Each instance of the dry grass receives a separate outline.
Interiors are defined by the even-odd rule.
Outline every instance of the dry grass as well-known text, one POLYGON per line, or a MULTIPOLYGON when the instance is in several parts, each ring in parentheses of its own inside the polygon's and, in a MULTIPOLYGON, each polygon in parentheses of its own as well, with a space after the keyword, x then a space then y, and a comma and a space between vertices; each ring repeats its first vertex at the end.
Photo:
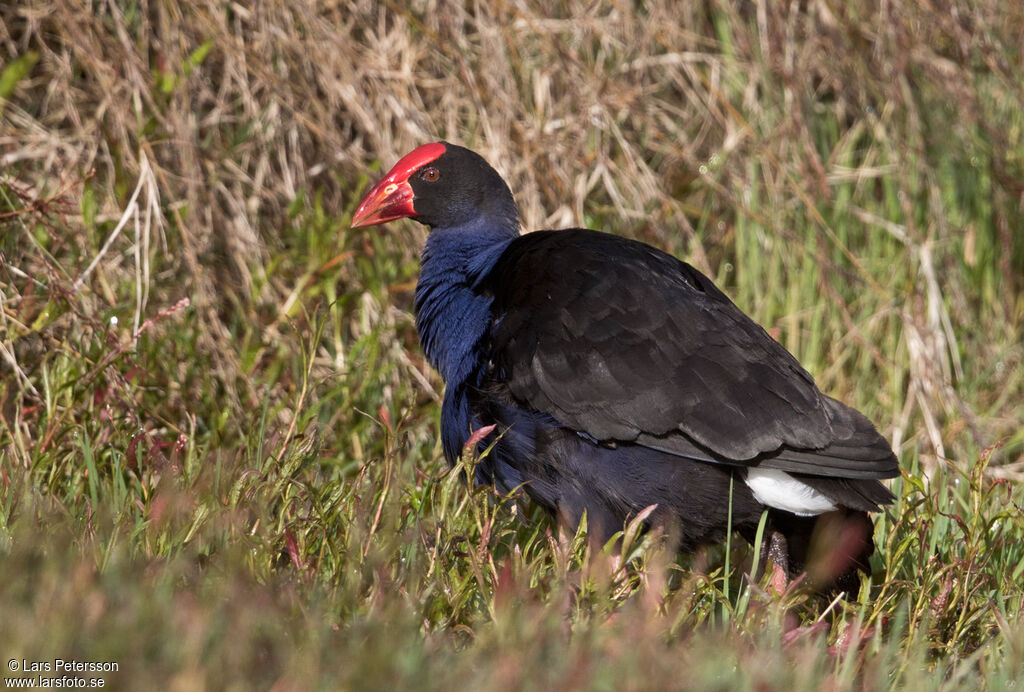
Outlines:
MULTIPOLYGON (((864 286, 901 319, 889 344, 907 348, 909 408, 892 417, 901 442, 915 419, 925 423, 927 453, 949 456, 942 437, 946 417, 962 418, 981 444, 1014 432, 998 422, 1001 413, 965 400, 954 385, 964 369, 956 333, 983 318, 1018 324, 1024 250, 1018 234, 1024 165, 1019 131, 1005 124, 1024 105, 1019 60, 1020 12, 993 1, 953 14, 902 2, 877 8, 815 2, 805 8, 721 3, 681 10, 665 2, 638 14, 618 5, 561 6, 502 3, 489 10, 449 2, 404 8, 376 3, 269 3, 257 5, 138 3, 34 3, 6 8, 0 36, 11 59, 31 54, 39 59, 5 105, 1 142, 6 179, 22 186, 33 201, 62 191, 75 208, 88 191, 97 222, 145 211, 137 243, 125 232, 116 268, 137 272, 135 327, 153 294, 165 305, 187 294, 201 312, 249 302, 249 296, 276 302, 291 290, 266 274, 295 198, 318 194, 327 213, 343 215, 371 161, 389 162, 421 142, 443 136, 477 148, 509 177, 529 228, 599 222, 683 253, 712 273, 728 260, 736 222, 749 221, 791 253, 811 252, 794 226, 823 236, 821 281, 842 270, 845 280, 864 286), (892 235, 904 246, 906 285, 885 283, 886 268, 858 263, 854 250, 876 235, 892 235), (149 269, 155 259, 172 284, 155 280, 149 269), (851 231, 840 238, 832 221, 839 213, 851 231), (142 245, 136 262, 125 261, 123 249, 142 245), (950 281, 973 270, 987 281, 950 281), (967 183, 967 167, 986 181, 967 183), (837 205, 836 186, 851 190, 837 205), (144 185, 142 200, 128 194, 144 185)), ((227 336, 212 318, 207 325, 211 350, 227 336)), ((93 236, 81 256, 104 259, 93 236)), ((878 371, 892 371, 894 353, 879 355, 878 371)))

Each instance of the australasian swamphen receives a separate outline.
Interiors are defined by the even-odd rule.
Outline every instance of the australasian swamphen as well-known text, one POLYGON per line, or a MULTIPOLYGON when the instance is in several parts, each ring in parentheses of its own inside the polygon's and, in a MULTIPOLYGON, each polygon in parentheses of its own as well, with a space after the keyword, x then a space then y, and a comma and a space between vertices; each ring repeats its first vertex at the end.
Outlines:
POLYGON ((507 184, 481 156, 463 147, 442 142, 423 145, 403 157, 361 202, 352 221, 355 228, 408 217, 430 226, 414 300, 421 347, 446 382, 440 429, 446 458, 454 463, 473 431, 494 424, 496 430, 478 443, 481 450, 497 441, 477 467, 477 480, 507 492, 519 488, 572 529, 586 512, 592 537, 607 538, 643 509, 656 505, 648 523, 677 525, 681 551, 723 540, 728 524, 751 541, 767 507, 773 558, 792 577, 804 570, 812 541, 830 543, 831 568, 818 578, 818 588, 854 590, 873 550, 871 513, 895 498, 878 480, 898 476, 898 463, 890 446, 863 414, 822 393, 796 359, 730 301, 709 279, 689 265, 647 244, 583 228, 521 234, 517 208, 507 184))

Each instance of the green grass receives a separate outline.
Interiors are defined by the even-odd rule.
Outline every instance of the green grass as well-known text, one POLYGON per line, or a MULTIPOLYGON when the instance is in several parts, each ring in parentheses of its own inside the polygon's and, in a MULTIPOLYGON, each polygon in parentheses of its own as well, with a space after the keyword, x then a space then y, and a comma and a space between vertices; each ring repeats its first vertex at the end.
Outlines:
POLYGON ((278 5, 247 14, 211 1, 186 7, 39 5, 38 24, 15 7, 1 9, 0 118, 0 583, 0 659, 117 661, 120 670, 102 677, 114 689, 447 689, 634 689, 1009 688, 1024 672, 1024 247, 1019 196, 1024 173, 1024 78, 1019 62, 1019 11, 995 0, 939 16, 913 2, 801 12, 722 1, 685 9, 657 1, 642 8, 501 6, 491 11, 278 5), (747 583, 752 551, 737 538, 693 556, 668 555, 659 538, 625 526, 620 555, 559 531, 536 507, 469 485, 442 461, 437 431, 442 383, 420 354, 410 310, 423 229, 409 223, 358 232, 347 227, 353 208, 379 170, 425 139, 444 137, 480 149, 507 175, 529 227, 583 223, 655 243, 702 268, 809 368, 823 390, 863 410, 896 445, 905 475, 891 484, 899 502, 877 520, 871 586, 858 601, 832 603, 747 583))

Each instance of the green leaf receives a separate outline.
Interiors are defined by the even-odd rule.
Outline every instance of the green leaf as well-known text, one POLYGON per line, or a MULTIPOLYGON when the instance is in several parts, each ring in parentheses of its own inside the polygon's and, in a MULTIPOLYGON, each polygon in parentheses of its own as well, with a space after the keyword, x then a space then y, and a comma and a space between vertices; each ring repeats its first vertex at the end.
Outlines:
POLYGON ((0 75, 0 98, 7 99, 13 94, 17 84, 28 74, 39 59, 39 54, 35 51, 30 51, 16 59, 6 67, 0 75))
POLYGON ((192 71, 202 63, 209 52, 213 45, 213 40, 209 40, 201 45, 188 56, 183 66, 183 71, 186 76, 190 75, 192 71))

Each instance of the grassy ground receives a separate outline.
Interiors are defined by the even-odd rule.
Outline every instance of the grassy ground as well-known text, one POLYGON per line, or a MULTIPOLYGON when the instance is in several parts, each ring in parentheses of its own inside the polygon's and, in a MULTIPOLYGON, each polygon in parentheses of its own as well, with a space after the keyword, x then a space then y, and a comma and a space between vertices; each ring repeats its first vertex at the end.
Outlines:
MULTIPOLYGON (((311 688, 666 689, 1007 688, 1024 673, 1024 78, 1020 3, 841 3, 594 4, 350 3, 93 3, 29 1, 0 7, 0 655, 3 662, 110 661, 120 670, 98 674, 109 687, 191 689, 311 688), (476 148, 508 177, 529 228, 585 224, 652 242, 695 263, 802 360, 824 390, 864 410, 893 442, 906 473, 892 485, 900 501, 878 521, 872 587, 859 602, 830 604, 747 585, 750 549, 733 543, 691 558, 665 554, 656 537, 625 533, 628 570, 556 530, 534 509, 470 488, 441 461, 436 426, 442 384, 418 351, 409 309, 424 230, 412 223, 354 233, 347 220, 368 182, 409 148, 442 137, 476 148)), ((33 677, 4 663, 5 680, 33 677)))

